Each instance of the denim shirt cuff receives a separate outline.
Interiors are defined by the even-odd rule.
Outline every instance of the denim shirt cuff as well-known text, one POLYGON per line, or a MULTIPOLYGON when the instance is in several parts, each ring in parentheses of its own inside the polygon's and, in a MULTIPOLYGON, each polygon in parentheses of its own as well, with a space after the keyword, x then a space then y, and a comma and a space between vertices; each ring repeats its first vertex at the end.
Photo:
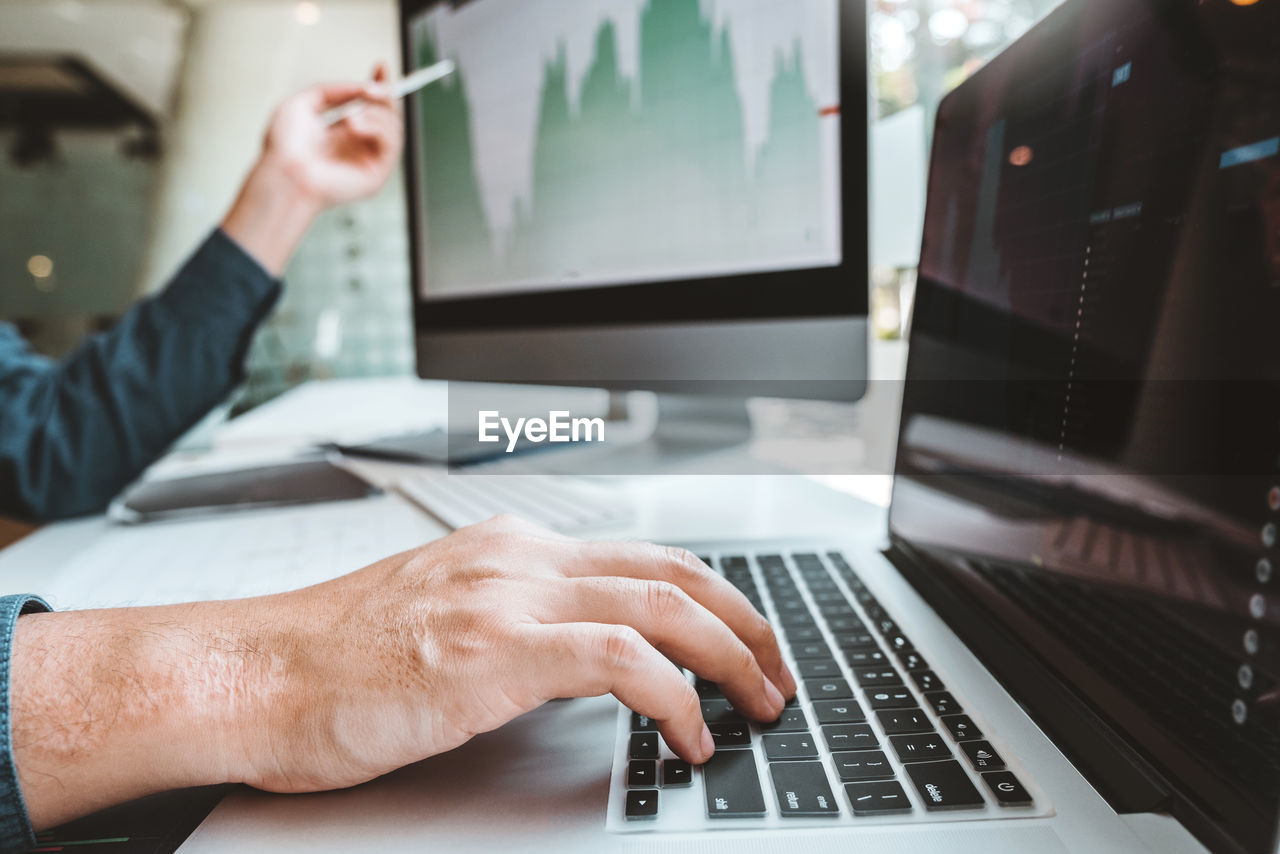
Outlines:
POLYGON ((31 595, 11 595, 0 598, 0 852, 23 852, 35 846, 36 840, 19 785, 12 744, 10 692, 11 658, 14 636, 18 617, 27 613, 49 611, 49 607, 41 598, 31 595))

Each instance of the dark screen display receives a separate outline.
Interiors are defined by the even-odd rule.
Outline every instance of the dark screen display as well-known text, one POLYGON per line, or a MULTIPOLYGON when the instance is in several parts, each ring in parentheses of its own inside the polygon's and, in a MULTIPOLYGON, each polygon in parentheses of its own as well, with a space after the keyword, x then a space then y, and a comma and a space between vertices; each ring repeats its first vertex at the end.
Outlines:
POLYGON ((1280 4, 1266 0, 1082 0, 1068 3, 946 99, 938 114, 890 528, 896 539, 925 554, 945 585, 969 591, 1124 740, 1231 850, 1273 851, 1280 797, 1280 702, 1276 653, 1280 507, 1280 4))

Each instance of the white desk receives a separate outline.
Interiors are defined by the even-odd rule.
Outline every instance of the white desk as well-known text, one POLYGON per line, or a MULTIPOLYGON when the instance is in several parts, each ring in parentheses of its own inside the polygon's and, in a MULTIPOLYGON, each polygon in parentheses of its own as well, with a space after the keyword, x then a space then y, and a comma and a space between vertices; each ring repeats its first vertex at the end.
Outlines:
MULTIPOLYGON (((241 514, 123 529, 97 518, 50 525, 0 554, 0 592, 34 592, 46 595, 57 608, 159 603, 268 593, 314 583, 444 535, 448 531, 399 497, 391 495, 366 501, 241 514)), ((743 475, 724 472, 777 470, 775 466, 748 458, 749 448, 711 455, 682 469, 702 473, 603 479, 632 503, 636 518, 628 527, 591 531, 593 538, 638 538, 665 542, 846 533, 850 525, 883 524, 865 503, 797 475, 743 475)), ((312 383, 223 426, 213 438, 213 450, 175 454, 152 469, 163 474, 285 459, 306 445, 326 439, 357 440, 381 430, 396 432, 440 424, 446 399, 442 385, 403 379, 312 383)), ((852 492, 887 503, 887 476, 840 476, 834 480, 852 492)), ((403 469, 385 464, 355 463, 361 474, 384 485, 403 469)))

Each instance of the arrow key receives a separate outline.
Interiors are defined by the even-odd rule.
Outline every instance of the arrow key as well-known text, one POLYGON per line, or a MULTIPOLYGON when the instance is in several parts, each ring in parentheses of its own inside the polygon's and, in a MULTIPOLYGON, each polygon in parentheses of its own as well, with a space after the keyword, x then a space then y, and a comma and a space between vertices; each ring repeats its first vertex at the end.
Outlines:
POLYGON ((627 784, 628 788, 641 788, 652 787, 656 785, 657 764, 655 760, 634 760, 629 763, 627 784))
POLYGON ((683 788, 692 785, 692 773, 690 764, 686 761, 677 759, 665 759, 662 763, 662 788, 683 788))
POLYGON ((656 818, 658 810, 658 790, 632 790, 627 793, 625 805, 625 816, 628 821, 641 820, 651 820, 656 818))
POLYGON ((651 732, 640 732, 631 734, 629 745, 629 759, 657 759, 659 750, 659 737, 657 733, 651 732))

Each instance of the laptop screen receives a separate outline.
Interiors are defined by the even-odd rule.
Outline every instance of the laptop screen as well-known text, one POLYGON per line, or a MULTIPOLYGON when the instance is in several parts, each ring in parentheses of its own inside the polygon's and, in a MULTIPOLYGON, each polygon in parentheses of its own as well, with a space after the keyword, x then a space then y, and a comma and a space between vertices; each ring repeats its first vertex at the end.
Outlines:
POLYGON ((934 579, 1021 643, 1139 757, 1171 797, 1230 849, 1273 851, 1280 800, 1280 695, 1276 637, 1280 614, 1280 86, 1280 3, 1263 0, 1082 0, 1067 3, 943 101, 937 122, 890 523, 895 541, 925 555, 934 579))

